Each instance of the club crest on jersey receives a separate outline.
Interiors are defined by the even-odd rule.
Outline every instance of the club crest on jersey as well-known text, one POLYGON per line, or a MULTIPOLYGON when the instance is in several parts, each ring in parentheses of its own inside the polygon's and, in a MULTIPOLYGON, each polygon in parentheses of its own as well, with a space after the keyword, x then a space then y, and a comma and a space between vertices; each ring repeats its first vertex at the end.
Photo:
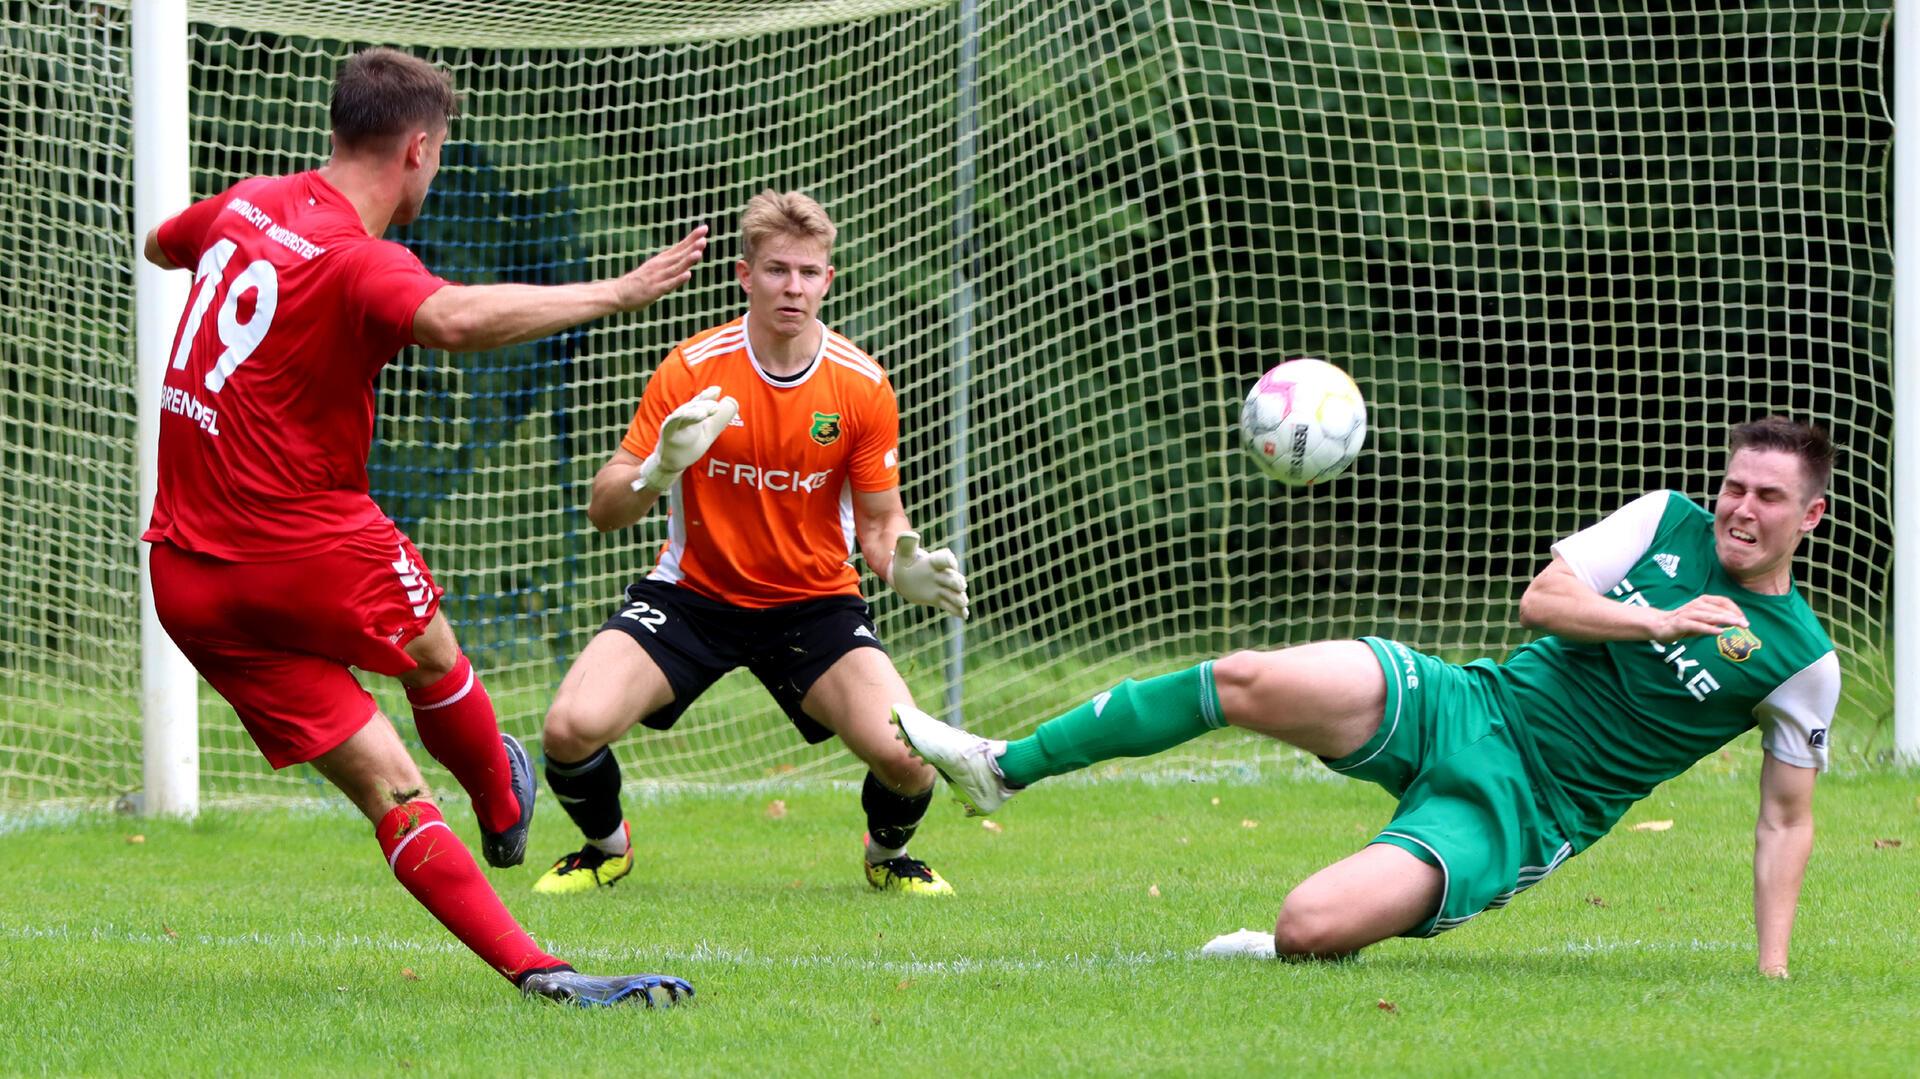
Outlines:
POLYGON ((823 446, 828 446, 837 441, 842 431, 839 413, 830 414, 814 412, 812 425, 809 433, 812 440, 823 446))
POLYGON ((1732 627, 1722 633, 1718 638, 1718 649, 1723 656, 1736 663, 1746 661, 1753 652, 1762 646, 1762 642, 1750 629, 1743 627, 1732 627))

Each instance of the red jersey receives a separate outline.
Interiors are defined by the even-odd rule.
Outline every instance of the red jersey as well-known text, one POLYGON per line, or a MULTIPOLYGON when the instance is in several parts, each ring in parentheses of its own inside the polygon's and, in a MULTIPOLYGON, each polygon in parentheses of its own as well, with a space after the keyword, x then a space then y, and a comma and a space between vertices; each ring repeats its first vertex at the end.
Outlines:
POLYGON ((760 608, 835 595, 859 595, 859 575, 848 560, 856 545, 851 493, 884 491, 898 486, 898 410, 893 388, 879 365, 846 338, 823 326, 820 350, 799 378, 778 381, 765 373, 753 355, 744 317, 700 333, 674 349, 651 377, 621 446, 643 460, 654 450, 666 415, 711 385, 740 402, 739 414, 703 457, 680 476, 670 491, 669 539, 650 578, 686 586, 710 598, 741 607, 760 608))
POLYGON ((449 282, 430 274, 406 247, 369 236, 351 202, 314 171, 290 176, 250 178, 162 223, 158 246, 174 264, 195 269, 194 281, 173 348, 162 395, 158 485, 152 521, 143 538, 230 561, 284 560, 324 552, 384 515, 368 493, 367 464, 375 416, 375 378, 401 347, 416 343, 412 320, 423 300, 449 282))

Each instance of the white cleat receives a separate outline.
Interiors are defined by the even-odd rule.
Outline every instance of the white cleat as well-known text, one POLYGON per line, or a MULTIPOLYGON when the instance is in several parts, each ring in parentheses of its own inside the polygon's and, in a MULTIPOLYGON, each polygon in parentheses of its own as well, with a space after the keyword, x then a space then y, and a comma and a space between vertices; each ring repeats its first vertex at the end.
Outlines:
POLYGON ((1211 958, 1245 958, 1276 959, 1276 945, 1274 933, 1267 931, 1242 929, 1237 932, 1219 936, 1210 941, 1200 949, 1201 956, 1211 958))
POLYGON ((1007 748, 1004 741, 986 739, 949 725, 910 705, 894 704, 892 712, 898 735, 914 753, 936 769, 947 782, 951 791, 970 816, 984 816, 998 809, 1016 792, 1008 786, 992 761, 1007 748))

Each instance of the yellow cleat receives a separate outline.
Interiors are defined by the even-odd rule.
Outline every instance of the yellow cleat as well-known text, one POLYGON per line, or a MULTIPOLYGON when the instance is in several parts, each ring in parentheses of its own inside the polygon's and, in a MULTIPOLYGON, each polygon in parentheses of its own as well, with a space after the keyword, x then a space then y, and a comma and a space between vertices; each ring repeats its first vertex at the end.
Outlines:
POLYGON ((609 887, 629 873, 634 865, 632 846, 622 855, 610 855, 589 843, 579 850, 562 857, 535 882, 533 892, 544 894, 568 894, 590 892, 603 887, 609 887))
POLYGON ((955 893, 950 884, 922 861, 903 855, 880 863, 865 863, 865 871, 868 882, 874 890, 919 896, 949 896, 955 893))

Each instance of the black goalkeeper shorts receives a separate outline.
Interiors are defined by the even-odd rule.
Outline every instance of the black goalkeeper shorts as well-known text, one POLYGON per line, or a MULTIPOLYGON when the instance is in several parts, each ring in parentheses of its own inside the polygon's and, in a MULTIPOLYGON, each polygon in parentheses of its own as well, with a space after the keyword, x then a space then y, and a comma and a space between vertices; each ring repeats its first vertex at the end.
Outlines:
POLYGON ((832 732, 804 714, 800 703, 816 681, 843 656, 859 647, 886 651, 877 636, 868 605, 859 596, 835 596, 760 609, 735 607, 674 584, 644 578, 626 588, 627 603, 600 628, 629 634, 655 661, 672 687, 675 701, 641 720, 649 728, 664 730, 673 726, 688 707, 718 679, 736 667, 745 666, 760 680, 809 744, 833 738, 832 732))

